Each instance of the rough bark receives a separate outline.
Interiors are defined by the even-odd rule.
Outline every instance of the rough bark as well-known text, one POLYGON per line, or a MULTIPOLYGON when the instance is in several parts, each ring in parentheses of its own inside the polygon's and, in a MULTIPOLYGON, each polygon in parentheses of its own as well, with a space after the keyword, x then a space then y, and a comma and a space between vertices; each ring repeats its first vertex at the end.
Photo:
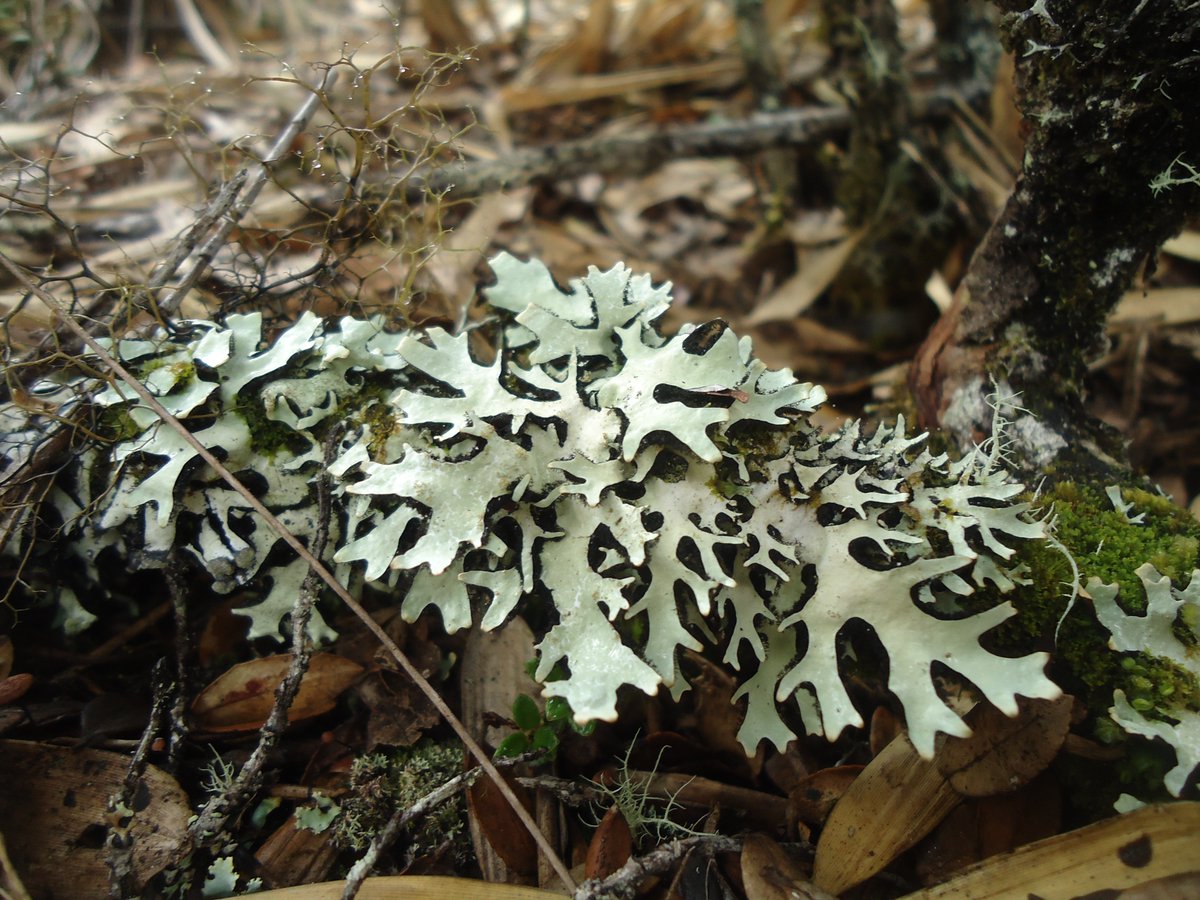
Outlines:
POLYGON ((1022 408, 1010 433, 1016 463, 1053 475, 1081 465, 1109 472, 1125 468, 1123 448, 1114 435, 1086 414, 1082 400, 1087 361, 1103 346, 1105 319, 1139 270, 1200 206, 1200 185, 1171 178, 1189 174, 1183 163, 1200 164, 1200 119, 1195 100, 1200 91, 1200 4, 1178 0, 1059 2, 1055 0, 1000 0, 1002 38, 1015 56, 1019 105, 1029 129, 1024 167, 1014 191, 975 254, 952 306, 920 350, 909 379, 924 427, 940 427, 962 447, 989 434, 992 417, 988 394, 1020 391, 1022 408))

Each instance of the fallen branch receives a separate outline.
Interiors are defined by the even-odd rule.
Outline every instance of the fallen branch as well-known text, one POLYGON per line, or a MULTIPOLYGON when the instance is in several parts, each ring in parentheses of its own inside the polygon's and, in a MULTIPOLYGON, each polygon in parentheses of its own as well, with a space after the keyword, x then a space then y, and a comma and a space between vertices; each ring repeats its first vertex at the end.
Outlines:
MULTIPOLYGON (((739 157, 767 150, 815 143, 846 132, 853 120, 854 111, 846 107, 804 107, 773 112, 759 112, 745 119, 684 126, 620 136, 582 139, 515 151, 501 159, 464 163, 411 174, 398 192, 402 200, 415 203, 430 195, 446 195, 456 201, 500 190, 509 190, 541 181, 558 181, 590 174, 638 175, 648 173, 668 162, 686 158, 739 157)), ((940 87, 912 97, 913 119, 928 121, 945 118, 965 102, 969 104, 986 93, 987 86, 972 81, 956 87, 940 87)), ((368 184, 364 189, 364 201, 389 200, 397 194, 395 184, 368 184)))

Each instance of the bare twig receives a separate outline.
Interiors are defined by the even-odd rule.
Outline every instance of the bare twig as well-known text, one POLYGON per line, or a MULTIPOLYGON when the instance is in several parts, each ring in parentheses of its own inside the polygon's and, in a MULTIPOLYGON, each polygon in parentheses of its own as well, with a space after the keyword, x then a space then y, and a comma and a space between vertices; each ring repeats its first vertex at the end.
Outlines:
MULTIPOLYGON (((400 193, 407 202, 416 202, 430 195, 445 195, 458 200, 538 182, 568 179, 590 173, 640 175, 676 159, 740 156, 772 149, 816 143, 849 130, 854 112, 844 107, 804 107, 771 112, 759 112, 745 119, 685 126, 627 135, 570 141, 515 151, 501 159, 449 165, 411 175, 400 193)), ((954 87, 943 87, 915 93, 912 99, 913 120, 933 120, 950 116, 959 102, 972 100, 990 89, 985 83, 967 82, 954 87)), ((364 189, 394 197, 394 184, 380 184, 364 189)))
POLYGON ((311 569, 361 620, 456 733, 467 749, 493 781, 554 868, 564 885, 573 891, 575 883, 568 869, 484 751, 443 699, 383 628, 332 574, 324 564, 207 448, 139 381, 80 325, 60 301, 34 283, 27 273, 0 251, 0 263, 27 289, 48 305, 115 375, 125 382, 158 417, 181 436, 198 455, 309 565, 311 569))
MULTIPOLYGON (((246 164, 222 184, 205 209, 162 261, 152 271, 145 285, 116 312, 110 323, 98 314, 100 309, 88 309, 85 315, 96 320, 89 326, 89 334, 95 336, 104 330, 119 336, 138 314, 157 309, 165 318, 176 315, 184 299, 204 274, 231 231, 252 205, 268 179, 273 165, 282 159, 302 130, 307 127, 327 91, 334 86, 337 72, 331 67, 325 73, 301 106, 295 111, 262 158, 246 164), (173 281, 181 268, 194 253, 195 260, 169 294, 155 304, 155 295, 173 281)), ((11 368, 20 371, 22 380, 27 384, 40 375, 44 367, 30 364, 32 359, 18 360, 11 368)), ((62 353, 73 355, 83 347, 79 342, 64 342, 62 353)), ((110 303, 116 292, 104 291, 97 301, 100 305, 110 303)), ((66 223, 58 221, 58 226, 66 232, 71 230, 66 223)), ((49 213, 48 207, 41 207, 40 211, 49 213)))
POLYGON ((172 549, 164 573, 175 616, 175 660, 176 664, 174 697, 171 710, 170 729, 168 738, 169 758, 174 762, 178 758, 187 734, 186 705, 190 682, 189 665, 191 641, 187 612, 187 585, 181 571, 181 562, 178 551, 172 549))
POLYGON ((597 803, 608 796, 601 788, 574 780, 546 774, 516 777, 517 782, 529 789, 546 791, 568 806, 574 807, 597 803))
MULTIPOLYGON (((264 768, 271 752, 287 727, 289 710, 298 693, 311 656, 311 646, 307 636, 307 628, 317 595, 318 578, 311 568, 302 585, 291 613, 292 639, 291 656, 288 669, 276 691, 271 711, 260 729, 257 745, 227 789, 210 798, 191 825, 190 830, 198 847, 215 842, 224 831, 230 816, 253 797, 262 786, 264 768)), ((317 479, 318 518, 312 546, 312 554, 318 559, 325 553, 331 515, 331 495, 332 481, 328 471, 341 431, 335 428, 326 438, 324 449, 324 465, 317 479)))
MULTIPOLYGON (((111 796, 108 801, 109 813, 134 808, 134 798, 148 763, 148 754, 173 697, 179 697, 178 687, 167 674, 165 659, 160 659, 154 666, 151 676, 153 688, 153 705, 145 728, 131 758, 120 792, 111 796)), ((130 881, 132 874, 134 844, 128 832, 122 833, 112 828, 105 838, 105 860, 109 869, 110 889, 114 896, 127 896, 134 890, 130 881)))
MULTIPOLYGON (((225 243, 229 233, 253 203, 267 181, 271 166, 281 159, 314 114, 325 93, 336 83, 337 73, 330 67, 305 101, 292 117, 263 158, 241 170, 235 179, 239 184, 227 198, 224 188, 212 207, 224 206, 222 211, 213 215, 206 214, 201 220, 210 219, 216 222, 216 229, 201 247, 196 259, 177 287, 158 304, 163 315, 171 316, 176 314, 183 300, 211 263, 217 252, 225 243)), ((197 243, 185 239, 177 247, 172 259, 182 254, 181 258, 171 266, 166 265, 152 274, 146 290, 147 294, 165 285, 197 243)), ((196 242, 203 236, 196 234, 196 242)))
POLYGON ((742 844, 741 839, 720 835, 704 835, 692 836, 670 842, 643 856, 632 858, 613 874, 603 879, 591 879, 580 884, 573 892, 573 900, 600 900, 604 898, 633 898, 637 893, 640 885, 646 878, 666 872, 679 863, 690 850, 702 846, 712 853, 740 851, 742 844))

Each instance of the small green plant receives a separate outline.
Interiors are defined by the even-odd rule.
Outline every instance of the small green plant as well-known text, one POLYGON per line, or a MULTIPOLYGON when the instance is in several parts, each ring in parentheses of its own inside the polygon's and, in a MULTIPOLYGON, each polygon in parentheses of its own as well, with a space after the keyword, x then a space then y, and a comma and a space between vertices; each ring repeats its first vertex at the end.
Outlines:
MULTIPOLYGON (((540 751, 551 760, 557 752, 565 728, 588 737, 594 730, 596 722, 590 721, 581 725, 577 723, 569 702, 565 698, 556 696, 547 698, 543 712, 533 697, 523 693, 517 696, 513 702, 511 719, 507 724, 516 730, 505 738, 497 748, 494 754, 496 758, 514 757, 530 751, 540 751)), ((527 667, 532 678, 538 662, 533 659, 527 667)), ((552 681, 561 676, 560 672, 552 672, 547 680, 552 681)))

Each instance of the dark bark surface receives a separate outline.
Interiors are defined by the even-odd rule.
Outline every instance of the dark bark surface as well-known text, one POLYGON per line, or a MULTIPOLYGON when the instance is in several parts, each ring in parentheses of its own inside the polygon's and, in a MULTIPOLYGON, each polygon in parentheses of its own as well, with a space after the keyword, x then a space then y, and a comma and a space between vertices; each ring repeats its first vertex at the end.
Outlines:
POLYGON ((1125 468, 1121 443, 1084 412, 1082 392, 1087 363, 1103 346, 1105 319, 1139 271, 1200 206, 1200 184, 1189 181, 1185 163, 1200 163, 1200 4, 1175 0, 1065 2, 1000 0, 1002 37, 1016 58, 1019 105, 1029 130, 1023 170, 1014 191, 975 254, 951 308, 922 347, 909 378, 924 427, 942 427, 960 447, 988 435, 992 418, 988 395, 1022 394, 1011 433, 1018 464, 1054 475, 1078 464, 1114 472, 1125 468))

